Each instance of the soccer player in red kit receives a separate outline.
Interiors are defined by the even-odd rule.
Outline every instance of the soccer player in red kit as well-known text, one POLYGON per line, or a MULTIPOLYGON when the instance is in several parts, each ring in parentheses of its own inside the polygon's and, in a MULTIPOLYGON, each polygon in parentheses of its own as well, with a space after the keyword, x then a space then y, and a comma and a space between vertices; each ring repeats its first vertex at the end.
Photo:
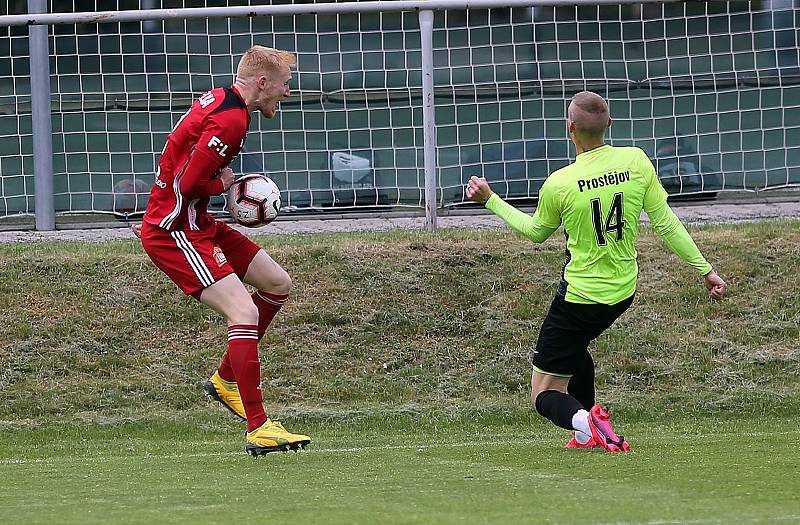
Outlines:
POLYGON ((254 45, 240 60, 234 84, 230 87, 214 89, 202 95, 180 119, 167 138, 141 227, 133 230, 141 239, 143 248, 155 265, 174 281, 180 289, 223 315, 228 325, 228 349, 218 369, 204 385, 205 392, 247 422, 246 451, 254 456, 273 451, 301 448, 311 442, 308 436, 290 433, 277 421, 272 421, 264 411, 257 345, 272 320, 286 300, 292 283, 289 275, 261 248, 245 236, 207 213, 208 197, 223 194, 234 181, 233 171, 228 167, 243 146, 251 119, 249 113, 257 111, 267 118, 275 117, 280 101, 290 95, 291 68, 297 60, 292 53, 254 45), (257 290, 250 294, 243 283, 253 286, 257 290))

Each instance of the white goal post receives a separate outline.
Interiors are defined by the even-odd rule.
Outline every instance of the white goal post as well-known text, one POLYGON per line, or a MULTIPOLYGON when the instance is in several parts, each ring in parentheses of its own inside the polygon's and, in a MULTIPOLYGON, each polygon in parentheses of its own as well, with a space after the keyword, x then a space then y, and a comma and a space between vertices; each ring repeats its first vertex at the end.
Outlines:
MULTIPOLYGON (((614 120, 609 139, 612 144, 641 146, 655 161, 664 187, 677 197, 712 197, 722 191, 761 191, 800 185, 800 72, 795 24, 800 12, 792 1, 748 2, 657 2, 466 0, 312 3, 251 6, 198 7, 186 0, 115 0, 117 11, 92 11, 109 1, 74 0, 53 5, 64 12, 0 14, 0 83, 0 220, 36 213, 37 229, 53 229, 57 215, 91 212, 112 213, 124 218, 142 213, 164 138, 192 100, 213 86, 229 84, 239 55, 255 43, 286 49, 299 55, 293 93, 274 120, 254 119, 248 142, 234 167, 241 172, 264 171, 281 186, 287 211, 352 209, 377 211, 401 207, 425 209, 428 229, 435 229, 437 211, 464 204, 463 185, 470 174, 485 175, 503 197, 533 201, 546 175, 574 159, 565 132, 564 116, 567 100, 582 88, 597 91, 609 100, 614 120)), ((221 198, 211 204, 222 211, 221 198)))

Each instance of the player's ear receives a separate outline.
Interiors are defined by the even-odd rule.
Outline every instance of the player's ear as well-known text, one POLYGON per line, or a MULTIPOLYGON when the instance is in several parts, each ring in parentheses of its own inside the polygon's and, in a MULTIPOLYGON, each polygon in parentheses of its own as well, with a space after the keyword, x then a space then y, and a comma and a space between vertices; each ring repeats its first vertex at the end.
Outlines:
POLYGON ((607 128, 610 128, 612 125, 612 120, 610 116, 608 119, 607 128))

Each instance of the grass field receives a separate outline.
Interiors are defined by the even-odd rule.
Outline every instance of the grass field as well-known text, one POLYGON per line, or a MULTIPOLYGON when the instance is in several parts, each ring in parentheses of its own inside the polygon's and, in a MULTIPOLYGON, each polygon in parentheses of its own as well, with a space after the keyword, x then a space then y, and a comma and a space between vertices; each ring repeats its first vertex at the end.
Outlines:
POLYGON ((63 428, 40 432, 22 431, 0 437, 0 474, 5 481, 0 501, 3 523, 289 523, 390 523, 443 524, 467 523, 630 524, 705 523, 711 524, 800 523, 798 436, 798 419, 702 418, 698 420, 623 422, 622 426, 635 448, 632 454, 614 455, 597 451, 561 450, 565 435, 538 420, 457 422, 441 425, 373 421, 368 424, 309 425, 316 442, 305 452, 274 454, 255 459, 241 453, 242 437, 219 420, 191 425, 126 425, 109 428, 63 428))
POLYGON ((706 256, 730 283, 729 296, 719 303, 709 302, 698 278, 645 229, 640 242, 640 286, 634 306, 592 348, 598 367, 598 396, 614 410, 616 425, 635 450, 626 456, 562 449, 567 433, 551 427, 528 409, 529 354, 557 282, 563 258, 563 239, 558 236, 538 247, 506 231, 464 231, 264 237, 258 240, 294 276, 294 293, 262 345, 265 398, 270 411, 291 429, 312 435, 309 451, 255 458, 244 455, 242 428, 223 410, 204 401, 199 388, 222 356, 225 333, 221 319, 180 294, 149 262, 135 242, 0 245, 0 382, 3 391, 0 406, 0 523, 139 523, 153 519, 169 523, 249 523, 279 520, 283 523, 543 523, 547 524, 800 523, 798 447, 800 440, 800 287, 794 282, 800 253, 800 225, 795 221, 691 229, 706 256))

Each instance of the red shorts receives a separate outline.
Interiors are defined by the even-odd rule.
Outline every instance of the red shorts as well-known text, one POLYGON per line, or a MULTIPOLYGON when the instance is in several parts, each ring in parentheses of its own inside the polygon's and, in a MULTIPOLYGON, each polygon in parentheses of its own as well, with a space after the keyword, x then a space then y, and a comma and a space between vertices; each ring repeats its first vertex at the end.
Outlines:
POLYGON ((244 235, 220 221, 215 221, 204 230, 169 231, 145 222, 142 224, 141 239, 144 250, 156 266, 160 269, 187 295, 194 294, 232 273, 243 279, 251 262, 261 248, 244 235))

